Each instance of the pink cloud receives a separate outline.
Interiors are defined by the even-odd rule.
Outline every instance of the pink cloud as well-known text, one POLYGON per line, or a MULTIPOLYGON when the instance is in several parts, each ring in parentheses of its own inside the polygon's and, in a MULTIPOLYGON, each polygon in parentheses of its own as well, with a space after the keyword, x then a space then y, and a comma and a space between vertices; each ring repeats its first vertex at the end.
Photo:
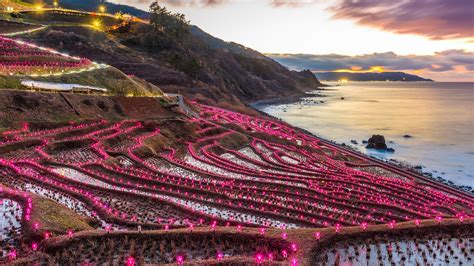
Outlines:
POLYGON ((474 42, 474 9, 472 0, 404 0, 400 1, 388 0, 343 0, 328 9, 334 13, 334 18, 339 19, 350 19, 355 21, 359 24, 379 28, 383 30, 403 34, 415 34, 425 36, 433 40, 466 38, 474 42))

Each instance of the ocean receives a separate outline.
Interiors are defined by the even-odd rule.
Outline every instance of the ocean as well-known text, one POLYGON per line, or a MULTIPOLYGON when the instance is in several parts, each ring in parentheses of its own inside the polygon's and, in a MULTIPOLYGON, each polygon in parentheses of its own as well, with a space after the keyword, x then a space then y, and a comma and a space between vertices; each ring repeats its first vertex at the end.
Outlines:
POLYGON ((457 185, 474 187, 474 83, 416 82, 350 82, 327 88, 319 93, 325 97, 310 97, 301 99, 301 101, 289 104, 261 105, 256 107, 262 111, 279 118, 293 125, 307 130, 322 138, 349 145, 366 154, 385 160, 392 159, 414 165, 422 165, 424 172, 431 172, 434 177, 440 177, 457 185), (385 137, 388 147, 395 149, 394 153, 366 149, 362 141, 369 138, 374 134, 379 134, 385 137), (352 144, 350 140, 355 140, 358 144, 352 144), (410 134, 411 138, 403 137, 410 134))

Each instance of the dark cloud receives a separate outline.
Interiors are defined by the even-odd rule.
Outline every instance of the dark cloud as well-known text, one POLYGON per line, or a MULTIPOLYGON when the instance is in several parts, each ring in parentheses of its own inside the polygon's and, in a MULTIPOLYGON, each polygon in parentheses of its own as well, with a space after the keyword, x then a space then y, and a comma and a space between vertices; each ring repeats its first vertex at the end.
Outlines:
POLYGON ((392 52, 371 54, 356 56, 350 56, 333 54, 325 55, 295 54, 267 54, 272 58, 291 69, 300 70, 305 69, 309 69, 315 72, 333 71, 343 69, 355 69, 368 70, 374 66, 380 66, 387 70, 394 71, 402 71, 422 73, 434 73, 451 72, 465 75, 470 78, 474 78, 474 53, 461 50, 449 50, 436 53, 433 55, 409 55, 401 56, 392 52))
POLYGON ((422 35, 434 39, 448 39, 467 38, 474 42, 474 2, 471 0, 342 0, 328 9, 334 13, 334 18, 341 19, 351 19, 362 25, 370 26, 397 33, 404 34, 413 34, 422 35))

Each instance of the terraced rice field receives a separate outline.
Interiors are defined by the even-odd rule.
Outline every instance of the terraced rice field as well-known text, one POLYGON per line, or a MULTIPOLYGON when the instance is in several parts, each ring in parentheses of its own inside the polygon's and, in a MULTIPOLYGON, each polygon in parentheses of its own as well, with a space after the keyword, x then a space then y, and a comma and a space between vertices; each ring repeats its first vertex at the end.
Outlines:
POLYGON ((36 46, 36 45, 21 41, 4 37, 0 37, 0 74, 3 75, 18 76, 27 75, 31 76, 52 75, 58 75, 81 71, 97 67, 97 65, 88 59, 84 58, 73 57, 47 48, 36 46))
POLYGON ((4 20, 0 20, 0 35, 5 36, 13 36, 36 31, 44 28, 44 26, 40 25, 25 23, 16 22, 4 20))
MULTIPOLYGON (((21 224, 22 210, 20 205, 16 202, 6 198, 2 198, 0 201, 0 214, 2 215, 0 219, 0 238, 2 247, 10 245, 15 244, 15 237, 20 234, 21 224)), ((2 257, 7 255, 5 250, 2 250, 2 257)))
POLYGON ((398 264, 405 265, 472 265, 474 258, 474 238, 469 228, 456 232, 456 238, 451 234, 443 232, 431 232, 422 236, 412 233, 400 233, 395 236, 388 236, 383 233, 375 236, 348 240, 342 240, 326 246, 315 252, 317 258, 313 260, 320 265, 394 265, 398 264))
MULTIPOLYGON (((41 261, 53 263, 119 263, 130 259, 135 263, 167 263, 187 261, 205 261, 209 259, 250 258, 254 261, 290 259, 292 251, 291 242, 264 235, 267 227, 284 231, 292 229, 333 227, 337 231, 350 226, 363 227, 384 223, 389 228, 400 222, 436 219, 441 223, 446 218, 468 219, 473 216, 474 201, 472 196, 412 174, 368 159, 296 130, 284 124, 195 103, 193 107, 200 111, 198 118, 184 118, 180 121, 166 121, 175 125, 175 136, 171 137, 165 123, 129 120, 117 122, 101 120, 33 130, 26 124, 22 129, 3 133, 0 139, 0 182, 19 192, 27 192, 49 198, 79 214, 99 221, 99 227, 106 230, 155 229, 169 230, 175 228, 190 230, 188 234, 166 235, 139 240, 139 236, 86 236, 75 242, 71 231, 72 242, 43 250, 50 257, 41 261), (238 228, 256 227, 260 233, 243 235, 222 233, 216 235, 191 233, 194 228, 205 227, 211 230, 220 226, 238 228), (193 126, 194 132, 187 132, 193 126)), ((356 243, 335 247, 327 252, 325 259, 329 264, 339 261, 386 263, 403 256, 407 262, 419 262, 412 253, 407 253, 415 243, 413 239, 401 239, 390 243, 377 240, 367 244, 356 243), (390 257, 390 249, 400 251, 390 257)), ((472 238, 443 238, 417 244, 430 262, 436 263, 452 250, 461 243, 472 252, 472 238), (436 248, 443 249, 434 253, 428 251, 436 248)), ((467 254, 459 248, 454 251, 461 262, 467 262, 472 253, 467 254)), ((18 206, 5 200, 10 208, 2 213, 5 217, 18 206)), ((12 216, 21 217, 21 209, 12 216)), ((8 259, 8 252, 3 252, 4 260, 8 259)), ((8 223, 17 226, 17 220, 8 223)))

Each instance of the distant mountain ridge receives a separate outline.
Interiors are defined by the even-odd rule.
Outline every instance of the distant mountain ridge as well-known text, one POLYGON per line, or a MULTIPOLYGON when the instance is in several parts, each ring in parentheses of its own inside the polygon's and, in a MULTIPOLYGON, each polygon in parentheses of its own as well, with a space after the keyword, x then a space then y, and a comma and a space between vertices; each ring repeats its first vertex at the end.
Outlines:
POLYGON ((374 73, 370 72, 364 73, 339 72, 338 72, 314 72, 315 76, 320 80, 325 81, 339 81, 343 80, 352 81, 404 81, 408 82, 419 81, 434 81, 430 79, 426 79, 416 75, 413 75, 402 72, 388 72, 374 73))

